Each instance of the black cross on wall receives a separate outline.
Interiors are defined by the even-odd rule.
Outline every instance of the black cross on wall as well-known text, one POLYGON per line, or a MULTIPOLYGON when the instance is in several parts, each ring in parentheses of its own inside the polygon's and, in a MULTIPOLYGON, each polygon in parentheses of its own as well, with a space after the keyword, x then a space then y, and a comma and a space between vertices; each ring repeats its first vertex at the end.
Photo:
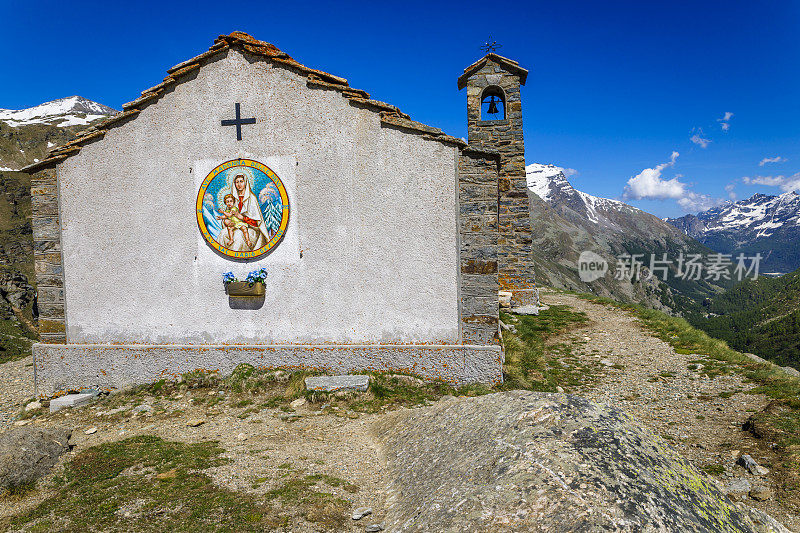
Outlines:
POLYGON ((236 119, 226 119, 221 121, 221 126, 236 126, 237 141, 242 141, 242 133, 241 126, 248 124, 255 124, 257 119, 253 118, 242 119, 240 115, 240 104, 235 102, 235 111, 236 119))

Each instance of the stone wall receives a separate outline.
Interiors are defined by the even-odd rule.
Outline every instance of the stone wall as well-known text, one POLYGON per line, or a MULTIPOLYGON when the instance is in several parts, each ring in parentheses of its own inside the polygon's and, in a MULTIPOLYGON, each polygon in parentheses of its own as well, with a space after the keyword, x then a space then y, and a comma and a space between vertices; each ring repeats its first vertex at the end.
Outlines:
POLYGON ((196 370, 217 371, 222 375, 230 374, 238 364, 247 363, 259 368, 314 369, 339 374, 368 371, 392 371, 409 372, 431 380, 442 380, 457 386, 473 383, 495 384, 502 382, 502 354, 500 346, 448 345, 330 345, 131 345, 71 344, 34 344, 38 397, 49 397, 77 389, 113 390, 164 379, 175 380, 182 374, 196 370))
POLYGON ((531 233, 525 164, 525 152, 523 134, 523 124, 519 77, 503 69, 501 65, 489 59, 483 66, 471 74, 467 82, 467 102, 469 145, 474 147, 498 152, 501 156, 499 172, 499 236, 498 246, 499 280, 501 289, 514 291, 517 305, 529 303, 535 297, 534 284, 534 268, 531 253, 531 233), (505 94, 505 118, 500 120, 481 121, 481 95, 488 86, 500 87, 505 94))
POLYGON ((461 286, 460 295, 462 339, 464 344, 499 344, 498 325, 499 316, 497 295, 498 285, 498 201, 497 196, 499 156, 466 149, 461 152, 458 163, 459 183, 459 218, 461 286))
POLYGON ((31 183, 32 211, 32 223, 34 246, 34 255, 39 317, 38 323, 41 343, 62 343, 66 342, 65 331, 65 306, 61 240, 58 200, 58 189, 55 170, 50 168, 41 170, 32 176, 31 183))

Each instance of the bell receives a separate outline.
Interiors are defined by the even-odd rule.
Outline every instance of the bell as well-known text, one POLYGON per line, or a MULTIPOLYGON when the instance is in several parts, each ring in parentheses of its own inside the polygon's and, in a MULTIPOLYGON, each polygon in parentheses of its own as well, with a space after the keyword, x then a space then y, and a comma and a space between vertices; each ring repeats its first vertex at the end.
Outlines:
POLYGON ((495 114, 499 113, 499 111, 496 104, 496 100, 492 96, 489 103, 488 114, 495 114))

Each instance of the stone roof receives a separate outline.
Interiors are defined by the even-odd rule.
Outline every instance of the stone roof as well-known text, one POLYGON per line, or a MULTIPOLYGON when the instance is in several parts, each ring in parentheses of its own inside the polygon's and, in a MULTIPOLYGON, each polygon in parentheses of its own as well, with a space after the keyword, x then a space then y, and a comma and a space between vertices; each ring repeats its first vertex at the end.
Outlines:
POLYGON ((509 72, 518 76, 522 85, 525 85, 528 73, 528 70, 521 67, 518 62, 494 53, 488 53, 488 54, 468 67, 464 69, 464 73, 458 78, 458 89, 460 90, 465 87, 468 79, 474 72, 482 68, 488 61, 492 61, 498 64, 509 72))
POLYGON ((140 97, 123 105, 122 112, 86 129, 74 139, 50 151, 45 159, 27 166, 20 170, 29 173, 57 164, 78 153, 84 144, 101 139, 109 129, 120 126, 135 118, 145 107, 156 103, 170 86, 190 80, 188 76, 217 56, 225 53, 230 49, 235 49, 257 60, 267 61, 273 65, 284 67, 306 76, 307 87, 339 91, 343 97, 350 99, 351 105, 368 109, 380 114, 380 120, 386 126, 421 135, 425 138, 465 148, 467 144, 464 140, 447 135, 440 130, 412 120, 393 105, 371 99, 368 92, 350 87, 346 79, 302 65, 272 44, 258 40, 244 32, 237 31, 227 35, 220 35, 206 52, 178 64, 167 70, 167 75, 161 83, 142 92, 140 97))

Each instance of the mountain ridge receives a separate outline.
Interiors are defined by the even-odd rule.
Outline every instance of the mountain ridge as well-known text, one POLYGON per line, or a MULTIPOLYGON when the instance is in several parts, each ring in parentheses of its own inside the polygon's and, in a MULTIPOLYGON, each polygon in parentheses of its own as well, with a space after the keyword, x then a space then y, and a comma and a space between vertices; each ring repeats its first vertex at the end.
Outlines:
POLYGON ((0 171, 15 171, 27 165, 43 159, 51 148, 61 145, 74 138, 78 132, 98 121, 118 113, 115 109, 79 96, 70 96, 37 105, 33 107, 19 110, 0 109, 0 171))
POLYGON ((759 252, 762 256, 762 270, 767 272, 784 273, 793 271, 800 267, 800 255, 795 244, 800 238, 800 196, 794 190, 778 195, 755 194, 749 198, 735 202, 729 202, 700 213, 686 215, 682 217, 665 219, 672 225, 691 237, 721 253, 753 255, 759 252))
POLYGON ((698 305, 697 301, 723 290, 724 283, 712 283, 705 280, 685 280, 678 277, 676 268, 671 268, 667 281, 649 276, 649 257, 662 258, 664 254, 675 260, 682 254, 710 254, 710 250, 661 219, 620 201, 594 196, 574 188, 559 166, 533 163, 526 166, 528 180, 531 222, 533 231, 533 252, 537 283, 582 292, 589 292, 627 302, 638 302, 651 307, 673 313, 698 305), (578 264, 580 254, 585 251, 596 253, 608 263, 609 269, 605 276, 589 282, 580 279, 578 264), (640 253, 644 263, 643 274, 636 279, 616 279, 621 273, 616 271, 618 258, 640 253))
POLYGON ((12 127, 16 127, 34 124, 50 124, 62 127, 78 125, 87 125, 94 120, 117 114, 117 110, 77 95, 58 99, 20 110, 0 109, 0 121, 12 127))

